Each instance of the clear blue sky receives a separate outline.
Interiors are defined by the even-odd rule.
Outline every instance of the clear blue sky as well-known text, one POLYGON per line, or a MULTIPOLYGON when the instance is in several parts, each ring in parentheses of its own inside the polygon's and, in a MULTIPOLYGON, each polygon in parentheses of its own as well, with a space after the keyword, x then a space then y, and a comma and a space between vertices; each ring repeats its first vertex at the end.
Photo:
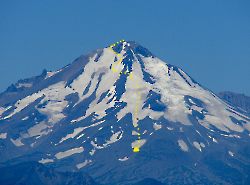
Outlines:
POLYGON ((167 62, 180 67, 200 83, 215 92, 226 90, 244 93, 250 95, 250 0, 244 0, 153 0, 77 0, 71 1, 67 0, 31 0, 19 1, 8 0, 0 2, 0 91, 2 91, 9 85, 20 79, 40 74, 44 68, 54 70, 64 66, 82 54, 87 53, 95 49, 104 47, 121 39, 134 40, 146 47, 153 53, 167 62))

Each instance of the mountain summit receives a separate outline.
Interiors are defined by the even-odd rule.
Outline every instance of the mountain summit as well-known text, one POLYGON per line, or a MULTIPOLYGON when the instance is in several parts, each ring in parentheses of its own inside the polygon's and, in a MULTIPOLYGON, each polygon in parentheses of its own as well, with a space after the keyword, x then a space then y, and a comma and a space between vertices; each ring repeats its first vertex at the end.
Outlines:
POLYGON ((199 84, 178 67, 165 63, 145 48, 135 42, 121 41, 87 55, 80 56, 74 62, 59 70, 50 72, 45 70, 40 76, 18 81, 0 95, 0 162, 6 165, 27 161, 36 161, 63 171, 69 170, 86 172, 99 182, 110 184, 113 183, 124 184, 141 180, 145 178, 156 179, 164 183, 175 184, 242 184, 250 182, 250 119, 235 108, 227 104, 210 91, 199 84))

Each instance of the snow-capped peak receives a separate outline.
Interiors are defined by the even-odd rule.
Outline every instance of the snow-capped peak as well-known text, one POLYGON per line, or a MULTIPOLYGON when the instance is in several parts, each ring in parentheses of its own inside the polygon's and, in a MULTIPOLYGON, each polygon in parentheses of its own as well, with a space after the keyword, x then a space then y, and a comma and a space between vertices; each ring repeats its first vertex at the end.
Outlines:
MULTIPOLYGON (((59 162, 64 159, 70 157, 74 158, 74 162, 67 165, 76 167, 80 164, 90 165, 96 162, 98 165, 104 159, 99 155, 115 150, 113 157, 117 157, 117 163, 130 161, 135 152, 144 151, 146 146, 152 139, 165 132, 167 138, 170 132, 186 133, 186 137, 178 138, 174 137, 176 145, 184 152, 192 152, 192 148, 201 152, 212 143, 217 144, 221 142, 220 138, 235 138, 240 139, 245 136, 249 137, 250 125, 249 118, 225 103, 210 91, 204 88, 178 67, 166 63, 155 56, 149 51, 135 42, 122 40, 90 55, 80 57, 71 64, 55 72, 48 72, 35 83, 29 80, 32 85, 19 92, 7 91, 0 95, 0 139, 6 141, 6 151, 14 147, 23 149, 21 155, 26 155, 26 151, 34 152, 39 151, 39 155, 35 156, 35 160, 45 162, 59 162), (84 160, 79 156, 84 153, 84 160)), ((9 155, 3 152, 0 156, 5 160, 15 158, 17 154, 9 155)))

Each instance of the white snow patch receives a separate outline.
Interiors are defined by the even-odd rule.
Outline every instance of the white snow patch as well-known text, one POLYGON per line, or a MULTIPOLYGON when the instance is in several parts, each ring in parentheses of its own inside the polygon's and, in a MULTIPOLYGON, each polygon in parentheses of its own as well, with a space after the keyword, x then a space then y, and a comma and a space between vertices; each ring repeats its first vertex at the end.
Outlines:
POLYGON ((19 83, 17 86, 17 88, 25 87, 26 88, 32 87, 32 83, 19 83))
POLYGON ((27 130, 28 135, 29 136, 25 137, 26 135, 21 136, 24 138, 26 138, 35 136, 39 136, 46 135, 53 130, 49 129, 48 128, 52 127, 46 124, 48 123, 44 122, 40 122, 42 123, 37 124, 32 127, 28 129, 28 132, 27 130))
POLYGON ((48 71, 46 76, 45 79, 49 78, 53 76, 59 72, 63 70, 61 68, 60 70, 54 71, 48 71))
POLYGON ((214 138, 213 137, 213 142, 218 143, 216 139, 214 138))
MULTIPOLYGON (((94 127, 98 125, 99 125, 105 121, 106 120, 102 120, 102 121, 97 122, 91 125, 84 127, 79 127, 74 129, 73 133, 68 134, 64 137, 61 139, 59 143, 61 143, 66 140, 70 138, 74 138, 80 133, 86 129, 89 128, 94 127)), ((81 138, 83 136, 82 134, 81 138)), ((79 136, 78 140, 80 138, 79 136)))
POLYGON ((162 125, 160 124, 155 123, 154 122, 153 127, 156 131, 162 128, 162 125))
POLYGON ((74 138, 86 128, 84 127, 78 127, 80 128, 75 128, 73 132, 73 133, 68 134, 64 137, 61 139, 59 143, 61 143, 70 138, 74 138))
POLYGON ((48 123, 43 121, 31 127, 27 130, 27 132, 19 134, 21 135, 18 139, 20 142, 22 139, 34 137, 36 136, 36 139, 40 138, 41 136, 46 135, 52 131, 51 127, 53 127, 48 123))
POLYGON ((131 146, 132 148, 136 147, 140 148, 146 143, 146 139, 140 139, 142 140, 137 140, 131 143, 131 146))
POLYGON ((7 137, 7 133, 0 133, 0 139, 6 139, 7 137))
POLYGON ((43 103, 47 102, 47 105, 46 103, 45 108, 37 108, 40 113, 47 115, 49 119, 48 122, 53 123, 55 123, 59 121, 65 117, 66 116, 62 113, 64 108, 68 105, 68 103, 65 99, 65 95, 66 96, 69 94, 73 93, 73 90, 72 90, 68 87, 65 88, 65 84, 66 82, 62 81, 64 82, 60 82, 40 91, 40 94, 44 94, 45 96, 45 98, 40 102, 43 103))
POLYGON ((10 139, 13 144, 18 147, 23 146, 24 145, 21 140, 20 138, 19 138, 15 140, 11 138, 12 139, 10 139))
POLYGON ((123 162, 128 160, 130 158, 126 156, 122 158, 119 158, 118 160, 123 162))
POLYGON ((123 132, 121 131, 117 131, 119 132, 114 133, 106 143, 105 146, 109 145, 118 141, 122 138, 123 134, 123 132))
POLYGON ((229 135, 236 138, 242 138, 238 135, 234 134, 235 135, 229 135))
POLYGON ((201 147, 205 148, 205 144, 201 142, 200 145, 201 147))
POLYGON ((197 133, 201 136, 202 136, 198 130, 196 130, 197 133))
POLYGON ((202 151, 201 147, 199 143, 200 142, 195 141, 194 140, 193 144, 197 150, 198 149, 201 153, 202 151))
POLYGON ((202 112, 203 108, 201 107, 199 107, 194 105, 192 106, 191 107, 192 110, 196 110, 198 112, 202 114, 202 112))
POLYGON ((77 147, 79 148, 74 148, 67 150, 63 152, 59 152, 56 154, 55 155, 56 158, 59 159, 65 158, 70 156, 74 154, 80 153, 84 151, 84 148, 82 147, 77 147))
POLYGON ((95 154, 96 150, 94 149, 92 149, 89 153, 91 156, 95 154))
POLYGON ((97 142, 97 139, 94 143, 94 141, 91 141, 91 145, 95 147, 94 148, 98 149, 102 149, 110 145, 111 144, 112 144, 118 141, 122 138, 123 134, 123 133, 122 131, 118 131, 118 132, 112 134, 112 135, 109 140, 107 140, 104 144, 100 145, 99 145, 95 142, 97 142))
POLYGON ((137 131, 133 130, 132 133, 132 135, 139 135, 139 133, 137 131))
POLYGON ((180 146, 181 150, 184 150, 182 151, 187 152, 189 150, 187 144, 182 140, 178 140, 178 145, 180 146))
POLYGON ((85 135, 84 133, 80 135, 76 138, 79 139, 85 135))
POLYGON ((86 159, 85 161, 76 165, 77 168, 80 169, 86 166, 90 163, 92 162, 92 160, 88 160, 86 159))
POLYGON ((167 129, 173 131, 171 130, 175 130, 171 127, 167 127, 167 129))
POLYGON ((42 95, 41 93, 35 93, 31 95, 26 97, 21 100, 17 101, 14 106, 16 107, 12 113, 11 113, 7 116, 2 119, 7 119, 11 117, 25 108, 39 98, 43 96, 42 95))
POLYGON ((230 151, 228 151, 228 153, 232 158, 234 155, 234 153, 230 151))
POLYGON ((39 163, 44 164, 54 162, 54 160, 53 159, 45 158, 47 159, 42 158, 42 159, 38 161, 39 163))
POLYGON ((21 119, 24 121, 27 120, 29 117, 30 116, 27 116, 21 119))
POLYGON ((103 149, 105 147, 97 144, 93 141, 92 141, 89 143, 97 149, 103 149))

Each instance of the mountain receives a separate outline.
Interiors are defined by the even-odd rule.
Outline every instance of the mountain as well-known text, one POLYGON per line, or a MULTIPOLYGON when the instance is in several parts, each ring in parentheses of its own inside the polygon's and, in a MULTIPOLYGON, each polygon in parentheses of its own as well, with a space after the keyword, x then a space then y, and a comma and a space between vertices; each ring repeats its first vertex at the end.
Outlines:
MULTIPOLYGON (((29 185, 66 185, 101 185, 101 184, 94 182, 93 179, 84 173, 80 172, 59 172, 52 168, 49 168, 44 165, 37 162, 31 161, 3 167, 0 166, 0 174, 1 172, 0 181, 1 185, 29 185)), ((166 185, 154 179, 147 178, 134 184, 127 184, 130 185, 166 185)))
POLYGON ((49 72, 45 70, 39 76, 19 81, 0 94, 0 162, 4 166, 11 166, 22 162, 36 161, 58 171, 72 171, 88 173, 97 183, 120 185, 153 182, 168 184, 250 184, 250 119, 236 108, 226 103, 212 92, 198 83, 182 70, 176 66, 166 63, 158 58, 148 50, 135 42, 122 40, 103 49, 99 49, 88 55, 82 55, 72 63, 63 68, 56 71, 49 72))
POLYGON ((90 177, 80 172, 58 172, 53 169, 50 168, 50 169, 39 163, 35 162, 24 162, 26 163, 22 163, 5 167, 0 168, 0 174, 1 172, 0 180, 0 184, 3 185, 37 185, 100 185, 96 183, 90 178, 90 177))
POLYGON ((228 91, 224 91, 226 92, 220 92, 218 95, 219 97, 227 102, 232 105, 240 109, 242 110, 240 111, 247 113, 249 116, 250 114, 250 97, 243 94, 236 93, 228 91))

